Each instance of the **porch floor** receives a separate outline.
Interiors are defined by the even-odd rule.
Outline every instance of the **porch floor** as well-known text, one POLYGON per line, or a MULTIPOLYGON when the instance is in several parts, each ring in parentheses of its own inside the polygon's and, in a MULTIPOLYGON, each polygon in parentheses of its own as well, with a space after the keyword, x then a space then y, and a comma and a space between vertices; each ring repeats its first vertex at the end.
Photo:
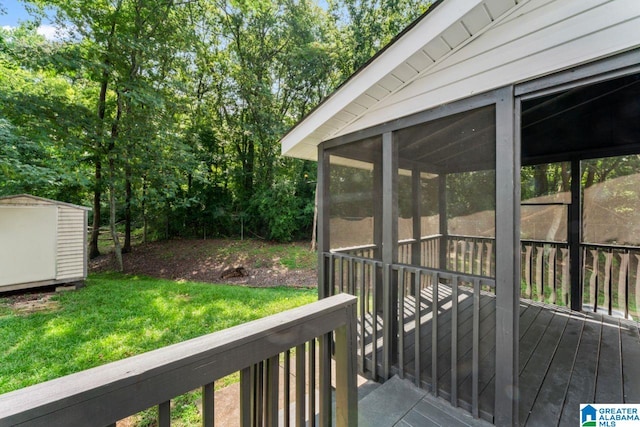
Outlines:
MULTIPOLYGON (((520 308, 520 326, 519 373, 520 393, 519 415, 520 425, 574 425, 579 419, 579 403, 640 403, 640 336, 638 323, 594 313, 574 312, 568 309, 521 299, 520 308)), ((404 298, 404 335, 401 344, 404 352, 393 366, 391 372, 421 385, 423 389, 431 390, 433 371, 437 372, 438 396, 451 401, 451 288, 440 284, 438 299, 437 340, 432 340, 431 287, 424 289, 420 295, 420 363, 415 363, 415 299, 411 297, 404 298), (437 365, 432 369, 432 344, 437 341, 437 365), (421 374, 416 381, 416 367, 421 374)), ((479 400, 479 416, 493 422, 495 367, 495 297, 484 292, 480 299, 479 400)), ((457 362, 458 406, 471 410, 471 376, 473 311, 472 294, 461 286, 458 297, 457 362)), ((372 316, 365 316, 365 359, 372 364, 372 316)), ((379 344, 375 362, 380 366, 382 359, 382 319, 378 315, 376 338, 379 344)))

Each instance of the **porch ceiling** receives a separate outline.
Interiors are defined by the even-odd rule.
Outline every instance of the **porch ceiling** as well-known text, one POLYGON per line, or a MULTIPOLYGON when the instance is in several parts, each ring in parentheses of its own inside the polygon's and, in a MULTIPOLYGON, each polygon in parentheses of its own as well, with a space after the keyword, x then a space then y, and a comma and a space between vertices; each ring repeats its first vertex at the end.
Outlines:
POLYGON ((583 159, 640 152, 640 73, 591 85, 578 87, 548 96, 523 102, 522 127, 522 150, 523 164, 534 164, 549 161, 566 161, 576 157, 583 159))

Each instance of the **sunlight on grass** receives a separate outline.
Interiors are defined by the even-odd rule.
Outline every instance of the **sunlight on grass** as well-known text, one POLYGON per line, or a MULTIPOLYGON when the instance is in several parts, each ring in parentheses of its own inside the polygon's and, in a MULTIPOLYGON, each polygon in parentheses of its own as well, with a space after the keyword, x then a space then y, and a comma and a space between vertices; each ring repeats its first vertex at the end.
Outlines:
POLYGON ((185 282, 180 283, 143 277, 134 277, 111 273, 91 276, 86 288, 73 292, 55 295, 60 307, 57 311, 18 315, 7 309, 1 298, 0 335, 0 393, 6 392, 189 339, 315 301, 318 297, 314 290, 283 288, 250 288, 185 282))

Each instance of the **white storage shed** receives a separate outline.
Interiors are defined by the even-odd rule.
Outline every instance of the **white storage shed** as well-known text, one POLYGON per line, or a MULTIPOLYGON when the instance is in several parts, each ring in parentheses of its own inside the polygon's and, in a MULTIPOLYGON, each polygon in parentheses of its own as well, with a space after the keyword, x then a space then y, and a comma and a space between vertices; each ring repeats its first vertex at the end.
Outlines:
POLYGON ((82 281, 87 278, 87 258, 86 235, 89 208, 24 194, 0 198, 0 292, 82 281))

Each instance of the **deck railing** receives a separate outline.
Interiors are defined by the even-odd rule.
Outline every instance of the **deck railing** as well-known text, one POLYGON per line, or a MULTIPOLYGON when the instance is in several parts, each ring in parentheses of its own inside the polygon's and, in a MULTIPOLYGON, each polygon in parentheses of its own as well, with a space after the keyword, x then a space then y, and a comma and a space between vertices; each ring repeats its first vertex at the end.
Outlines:
POLYGON ((640 314, 640 247, 632 246, 595 244, 586 243, 581 245, 583 253, 583 310, 606 313, 620 317, 637 319, 640 314))
POLYGON ((445 263, 443 270, 453 271, 465 274, 492 277, 495 273, 495 262, 494 239, 486 237, 457 235, 446 235, 436 234, 420 238, 420 250, 414 252, 413 248, 416 243, 414 239, 403 240, 398 243, 398 264, 418 265, 429 268, 439 268, 441 263, 445 263), (445 255, 441 260, 439 255, 441 244, 446 248, 445 255))
POLYGON ((358 296, 358 368, 364 375, 383 380, 394 374, 413 380, 417 385, 449 399, 456 406, 462 406, 475 415, 479 415, 479 394, 485 385, 480 385, 480 328, 485 312, 480 310, 480 294, 484 292, 495 293, 495 280, 486 277, 440 271, 435 269, 398 264, 387 266, 379 261, 343 253, 324 253, 328 295, 343 292, 358 296), (470 363, 460 363, 458 359, 465 359, 470 363))
MULTIPOLYGON (((637 319, 640 315, 640 247, 620 245, 584 243, 580 245, 582 253, 582 296, 583 310, 604 313, 620 317, 637 319)), ((444 270, 464 274, 493 277, 495 273, 495 256, 494 239, 485 237, 454 235, 435 235, 422 238, 419 258, 411 250, 416 241, 410 240, 398 242, 398 262, 402 264, 417 265, 414 259, 418 259, 420 267, 437 268, 444 262, 444 270), (447 248, 442 259, 438 261, 439 245, 443 245, 447 248)), ((521 239, 521 297, 527 299, 562 306, 570 306, 571 290, 569 243, 565 242, 521 239)), ((374 248, 367 248, 373 254, 374 248)))
POLYGON ((170 426, 171 399, 202 386, 203 392, 203 425, 214 426, 214 381, 240 371, 240 426, 313 425, 332 425, 331 380, 331 356, 333 351, 335 362, 335 421, 338 426, 357 426, 356 351, 356 327, 355 308, 356 298, 343 293, 305 306, 150 352, 5 394, 0 396, 0 426, 28 425, 33 426, 115 426, 116 421, 157 405, 159 415, 158 426, 170 426), (293 364, 296 370, 293 388, 289 377, 293 364), (279 382, 281 363, 284 371, 282 393, 279 382), (316 341, 320 349, 316 356, 316 341), (280 409, 279 400, 285 403, 280 409), (316 399, 318 404, 316 421, 316 399))
POLYGON ((564 242, 557 242, 530 240, 521 240, 522 271, 521 275, 522 287, 521 294, 522 298, 564 306, 570 306, 569 244, 564 242))

